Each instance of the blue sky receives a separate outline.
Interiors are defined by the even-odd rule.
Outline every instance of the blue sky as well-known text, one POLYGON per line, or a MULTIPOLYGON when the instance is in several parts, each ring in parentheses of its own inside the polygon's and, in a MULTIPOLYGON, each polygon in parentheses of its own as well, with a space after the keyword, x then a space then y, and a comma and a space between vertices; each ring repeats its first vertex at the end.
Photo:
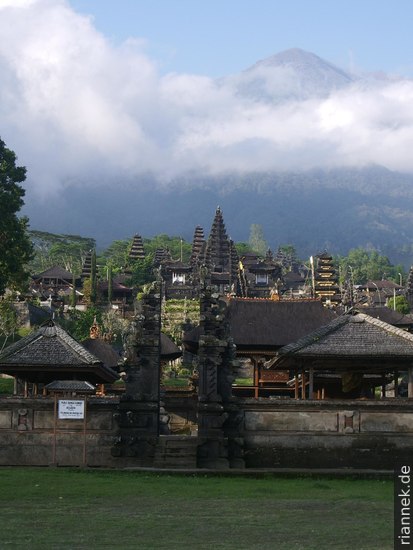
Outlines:
POLYGON ((177 180, 194 181, 194 175, 211 176, 234 173, 298 171, 380 165, 392 170, 413 174, 413 79, 412 40, 413 1, 343 0, 202 0, 0 0, 0 135, 28 169, 28 187, 44 199, 77 185, 111 186, 130 184, 138 187, 148 174, 164 187, 177 180), (250 72, 241 72, 259 60, 293 47, 305 49, 339 66, 361 74, 379 70, 412 78, 353 78, 345 86, 332 84, 325 72, 307 79, 318 86, 330 82, 322 94, 308 89, 301 68, 263 63, 250 72))
POLYGON ((166 0, 70 0, 70 5, 79 13, 92 15, 97 29, 116 44, 130 37, 145 39, 147 54, 157 61, 162 72, 174 71, 208 75, 214 77, 238 72, 258 60, 292 47, 298 47, 312 52, 346 69, 353 68, 363 71, 384 71, 413 77, 412 39, 413 3, 409 0, 166 0))

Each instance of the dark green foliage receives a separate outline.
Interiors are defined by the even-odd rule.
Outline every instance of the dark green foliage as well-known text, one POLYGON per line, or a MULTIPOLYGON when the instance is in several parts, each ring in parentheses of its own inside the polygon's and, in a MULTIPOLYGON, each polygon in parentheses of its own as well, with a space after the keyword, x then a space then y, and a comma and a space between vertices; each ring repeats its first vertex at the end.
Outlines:
POLYGON ((110 262, 109 261, 107 273, 108 289, 108 301, 109 305, 112 301, 113 295, 113 280, 112 267, 112 263, 110 262))
POLYGON ((27 280, 28 274, 26 270, 26 266, 32 256, 32 246, 27 234, 28 218, 19 218, 18 214, 24 203, 23 198, 26 192, 19 184, 26 180, 26 168, 16 166, 16 154, 7 148, 0 138, 0 297, 4 292, 6 287, 19 288, 23 287, 27 280))
POLYGON ((77 307, 76 306, 77 299, 76 292, 76 288, 75 284, 76 280, 75 274, 73 274, 72 281, 72 286, 70 298, 70 306, 73 308, 77 307))
POLYGON ((113 241, 111 245, 103 252, 99 258, 99 265, 105 268, 110 262, 114 273, 118 272, 127 265, 128 255, 132 241, 132 238, 127 240, 117 240, 113 241))
POLYGON ((252 250, 261 256, 265 256, 266 253, 269 247, 264 237, 264 234, 262 226, 258 224, 251 224, 250 229, 249 244, 252 250))
POLYGON ((34 230, 30 230, 29 235, 34 247, 34 256, 30 264, 30 269, 32 273, 39 273, 54 265, 58 265, 64 267, 72 272, 79 273, 81 272, 83 261, 88 251, 95 248, 95 240, 91 238, 83 237, 75 235, 55 234, 34 230))
POLYGON ((91 260, 91 287, 90 300, 92 304, 95 304, 97 300, 97 275, 96 256, 96 252, 97 251, 93 250, 91 260))
POLYGON ((404 278, 404 271, 402 265, 393 266, 387 257, 379 254, 376 250, 367 250, 360 247, 355 249, 350 250, 348 256, 342 257, 338 257, 338 261, 340 270, 340 279, 342 283, 346 279, 350 279, 353 284, 363 284, 370 280, 375 280, 390 279, 398 283, 400 279, 400 273, 404 278))
POLYGON ((132 273, 130 281, 129 281, 131 285, 136 286, 141 286, 150 282, 154 281, 156 277, 154 273, 153 264, 153 255, 149 254, 142 260, 136 260, 131 267, 132 273))
POLYGON ((79 310, 69 311, 66 319, 61 319, 59 322, 66 331, 72 336, 79 341, 81 341, 89 337, 91 327, 95 318, 100 327, 102 324, 102 314, 100 310, 95 307, 91 307, 84 311, 77 311, 79 310))
POLYGON ((16 311, 13 307, 12 297, 8 298, 0 298, 0 337, 3 337, 0 347, 0 351, 7 344, 9 339, 17 332, 19 328, 18 317, 16 311))
POLYGON ((169 249, 172 259, 176 261, 182 259, 183 263, 188 262, 191 254, 192 248, 191 244, 186 242, 179 237, 173 236, 172 237, 165 234, 161 234, 149 239, 144 239, 144 245, 145 255, 150 254, 154 254, 157 248, 169 249))
POLYGON ((389 299, 388 302, 388 306, 390 309, 394 309, 398 312, 402 314, 406 314, 410 313, 410 306, 407 300, 404 296, 396 296, 394 299, 394 297, 389 299))
POLYGON ((12 378, 0 378, 0 394, 7 395, 11 395, 13 394, 14 386, 14 379, 12 378))
POLYGON ((239 256, 241 257, 246 254, 254 252, 253 251, 251 247, 248 243, 242 242, 240 242, 235 244, 235 247, 237 251, 239 256))

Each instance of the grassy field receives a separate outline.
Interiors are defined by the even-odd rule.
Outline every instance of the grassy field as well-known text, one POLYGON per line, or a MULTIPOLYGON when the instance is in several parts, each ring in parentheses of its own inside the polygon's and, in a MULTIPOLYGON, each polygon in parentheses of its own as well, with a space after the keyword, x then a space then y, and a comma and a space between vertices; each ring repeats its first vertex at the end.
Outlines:
POLYGON ((392 548, 393 486, 392 481, 341 479, 287 478, 268 476, 258 478, 197 475, 172 475, 125 471, 17 468, 0 468, 0 548, 33 549, 165 549, 213 549, 336 550, 384 550, 392 548))

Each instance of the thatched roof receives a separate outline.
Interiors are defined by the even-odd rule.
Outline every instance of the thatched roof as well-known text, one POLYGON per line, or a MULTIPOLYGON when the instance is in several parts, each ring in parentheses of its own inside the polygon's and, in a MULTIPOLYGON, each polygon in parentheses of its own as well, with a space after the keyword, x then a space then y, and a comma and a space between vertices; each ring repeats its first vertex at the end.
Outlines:
POLYGON ((115 381, 119 376, 104 364, 58 325, 50 320, 34 332, 8 347, 0 355, 0 372, 31 381, 51 382, 55 380, 72 378, 92 381, 98 383, 115 381))

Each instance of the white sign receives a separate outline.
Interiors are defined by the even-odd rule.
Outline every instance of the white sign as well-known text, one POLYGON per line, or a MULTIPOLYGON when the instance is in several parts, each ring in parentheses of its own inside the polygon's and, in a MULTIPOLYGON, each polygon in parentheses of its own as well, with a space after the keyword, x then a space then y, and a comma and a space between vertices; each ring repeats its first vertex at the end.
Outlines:
POLYGON ((58 400, 58 419, 84 419, 84 400, 58 400))

